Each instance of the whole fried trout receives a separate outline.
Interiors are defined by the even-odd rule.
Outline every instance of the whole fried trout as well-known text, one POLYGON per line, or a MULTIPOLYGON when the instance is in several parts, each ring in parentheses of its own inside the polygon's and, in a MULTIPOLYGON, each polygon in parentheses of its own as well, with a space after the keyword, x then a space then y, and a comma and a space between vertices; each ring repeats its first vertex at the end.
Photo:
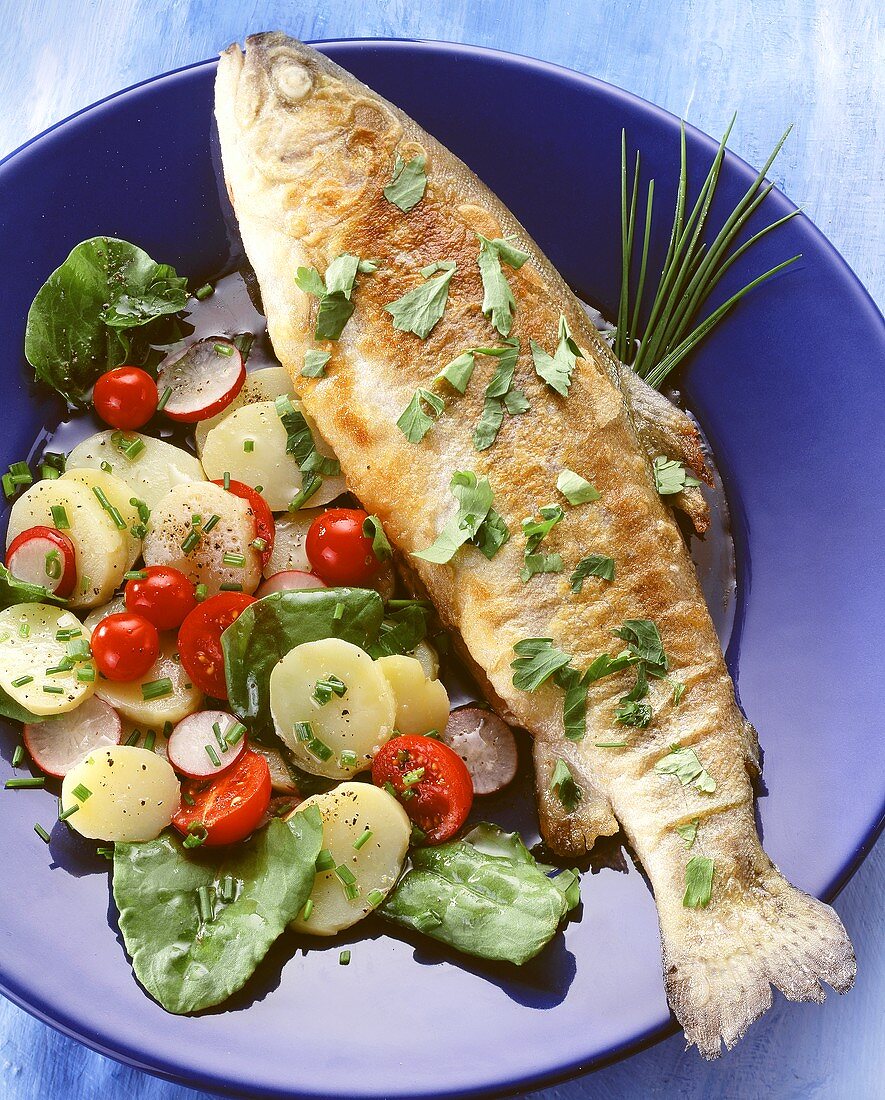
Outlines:
POLYGON ((771 1003, 772 984, 793 1000, 823 1000, 822 980, 843 993, 854 981, 852 946, 834 910, 791 886, 764 853, 755 827, 752 779, 758 769, 757 736, 741 712, 678 524, 657 492, 648 450, 666 453, 667 442, 702 474, 702 457, 665 402, 634 380, 628 384, 573 294, 522 226, 466 166, 398 109, 316 51, 278 32, 225 50, 217 72, 216 111, 225 179, 247 254, 258 279, 271 338, 306 410, 337 454, 348 486, 380 521, 418 588, 427 593, 502 715, 533 734, 541 830, 548 845, 564 856, 581 856, 601 836, 622 829, 651 881, 659 913, 665 983, 671 1005, 687 1036, 708 1058, 734 1043, 771 1003), (446 408, 419 443, 409 442, 396 422, 419 388, 444 393, 434 380, 444 366, 470 348, 503 346, 503 337, 484 312, 478 238, 506 239, 530 257, 520 268, 500 265, 515 300, 510 338, 520 341, 513 387, 523 391, 529 410, 504 417, 494 444, 478 452, 472 439, 497 358, 479 355, 465 395, 445 391, 446 408), (643 705, 652 709, 649 724, 624 725, 616 714, 638 679, 636 663, 589 684, 585 737, 565 737, 563 687, 552 677, 531 692, 513 687, 514 645, 525 639, 552 639, 579 672, 624 645, 613 636, 630 619, 656 623, 666 655, 666 675, 651 676, 643 705), (430 546, 457 509, 449 484, 458 470, 486 478, 511 537, 490 560, 474 544, 463 545, 446 564, 434 564, 412 555, 430 546), (296 269, 314 267, 321 277, 344 252, 378 265, 355 278, 352 315, 337 340, 314 340, 320 297, 296 286, 296 269), (444 312, 425 338, 396 328, 387 306, 426 282, 421 268, 441 262, 456 263, 444 312), (565 516, 546 536, 539 551, 560 554, 564 569, 521 580, 526 543, 520 523, 559 502, 565 516), (563 316, 579 350, 567 396, 554 391, 534 368, 530 340, 552 355, 563 316), (396 167, 424 156, 427 190, 407 213, 384 195, 396 167), (557 477, 568 468, 594 484, 600 499, 572 507, 556 489, 557 477), (588 577, 578 592, 570 584, 571 571, 589 553, 614 558, 614 580, 588 577), (676 745, 692 750, 709 780, 656 769, 676 745), (686 894, 690 860, 714 873, 709 901, 686 894), (303 378, 304 353, 315 347, 331 354, 322 377, 303 378), (575 783, 564 798, 563 765, 575 783))

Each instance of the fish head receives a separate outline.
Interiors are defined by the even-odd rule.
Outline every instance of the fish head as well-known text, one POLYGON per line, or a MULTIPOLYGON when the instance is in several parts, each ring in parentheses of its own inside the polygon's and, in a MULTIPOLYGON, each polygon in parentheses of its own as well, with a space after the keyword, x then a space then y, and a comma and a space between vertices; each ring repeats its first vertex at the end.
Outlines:
POLYGON ((387 175, 403 131, 400 121, 386 103, 315 50, 279 31, 247 37, 244 52, 236 43, 222 53, 219 64, 216 100, 220 126, 224 125, 229 136, 233 128, 240 151, 264 182, 298 188, 302 207, 316 222, 338 219, 362 199, 382 175, 387 175))

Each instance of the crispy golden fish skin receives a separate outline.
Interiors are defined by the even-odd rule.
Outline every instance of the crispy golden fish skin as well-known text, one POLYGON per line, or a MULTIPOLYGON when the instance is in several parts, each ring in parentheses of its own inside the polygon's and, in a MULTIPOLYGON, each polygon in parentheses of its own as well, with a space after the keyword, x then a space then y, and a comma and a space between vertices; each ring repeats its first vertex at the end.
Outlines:
POLYGON ((259 280, 271 338, 307 409, 340 459, 348 485, 382 521, 390 539, 436 607, 504 715, 534 735, 541 826, 547 843, 564 855, 579 855, 622 826, 652 883, 660 916, 665 979, 670 1002, 690 1041, 709 1057, 735 1042, 771 1002, 771 984, 794 1000, 822 1000, 821 980, 842 992, 852 985, 855 967, 851 945, 834 911, 788 884, 762 850, 754 822, 755 733, 741 714, 689 556, 670 512, 663 506, 610 354, 564 282, 511 214, 466 167, 409 118, 327 59, 295 40, 275 32, 247 39, 245 55, 234 45, 220 57, 215 103, 225 177, 247 253, 259 280), (449 406, 420 444, 410 444, 394 425, 418 387, 428 388, 443 365, 470 347, 500 345, 501 339, 483 314, 476 231, 490 238, 509 235, 532 257, 519 271, 504 268, 517 304, 512 331, 521 348, 514 385, 525 391, 531 411, 505 418, 495 445, 478 454, 470 439, 494 365, 480 356, 468 391, 449 406), (626 730, 613 721, 617 702, 636 679, 630 670, 598 680, 590 689, 587 738, 577 743, 563 738, 563 692, 550 681, 531 694, 513 688, 513 644, 524 638, 551 637, 584 670, 596 656, 620 648, 611 633, 626 619, 650 619, 658 625, 673 677, 686 684, 678 706, 666 681, 651 681, 652 722, 644 729, 626 730), (487 476, 512 537, 491 562, 469 545, 443 566, 409 556, 430 545, 455 508, 449 482, 459 469, 487 476), (312 347, 317 303, 293 282, 297 266, 314 266, 321 273, 343 251, 379 261, 377 273, 357 277, 354 313, 337 342, 320 345, 332 354, 324 378, 301 378, 304 351, 312 347), (445 314, 426 339, 395 330, 384 306, 422 283, 421 266, 444 260, 457 262, 445 314), (528 350, 530 337, 551 352, 562 313, 586 357, 578 361, 568 398, 559 397, 536 376, 528 350), (525 543, 519 522, 558 500, 567 513, 543 546, 562 555, 566 571, 519 580, 525 543), (428 190, 419 204, 405 214, 382 196, 398 152, 406 161, 420 151, 427 157, 428 190), (693 748, 717 784, 706 794, 654 769, 675 741, 693 748), (693 855, 715 860, 712 899, 704 909, 683 906, 687 862, 693 855), (577 595, 569 590, 568 573, 591 551, 615 558, 617 575, 611 584, 591 578, 577 595), (569 507, 556 492, 556 478, 565 467, 591 480, 602 495, 595 503, 569 507), (570 814, 548 788, 558 758, 566 760, 584 795, 570 814), (696 819, 700 824, 690 852, 675 828, 696 819), (623 750, 596 746, 614 739, 628 742, 623 750))

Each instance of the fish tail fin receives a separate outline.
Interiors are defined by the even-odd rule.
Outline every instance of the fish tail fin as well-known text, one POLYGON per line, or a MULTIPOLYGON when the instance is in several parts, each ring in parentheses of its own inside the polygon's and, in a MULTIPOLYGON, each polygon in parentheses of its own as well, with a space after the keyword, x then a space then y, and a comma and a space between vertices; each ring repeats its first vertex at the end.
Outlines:
POLYGON ((750 884, 729 885, 723 898, 706 909, 668 908, 661 921, 665 984, 672 1009, 683 1028, 688 1046, 695 1044, 705 1058, 719 1057, 721 1041, 730 1049, 772 1004, 772 985, 792 1001, 824 1001, 823 981, 842 994, 852 987, 856 970, 853 948, 841 920, 830 906, 793 887, 771 863, 750 884))

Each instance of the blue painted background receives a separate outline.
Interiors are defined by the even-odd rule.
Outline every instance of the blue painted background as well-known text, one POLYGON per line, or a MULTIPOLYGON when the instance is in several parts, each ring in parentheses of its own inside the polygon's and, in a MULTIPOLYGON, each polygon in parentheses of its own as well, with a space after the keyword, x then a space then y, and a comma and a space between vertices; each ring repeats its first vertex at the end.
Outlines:
MULTIPOLYGON (((885 300, 885 237, 883 232, 885 40, 881 0, 321 0, 0 0, 3 65, 0 69, 0 157, 63 116, 128 84, 212 54, 251 31, 281 27, 305 39, 369 36, 436 38, 497 47, 557 62, 615 83, 666 107, 708 132, 719 134, 735 109, 739 115, 730 146, 753 164, 761 163, 789 121, 796 126, 772 176, 838 246, 881 306, 885 300)), ((885 1095, 885 914, 885 842, 879 843, 836 903, 858 949, 859 979, 848 998, 831 997, 823 1007, 786 1005, 782 1000, 736 1049, 719 1063, 704 1065, 675 1038, 583 1079, 535 1095, 538 1100, 683 1096, 686 1100, 780 1098, 864 1100, 885 1095)), ((5 1100, 80 1100, 128 1096, 135 1100, 197 1100, 203 1094, 155 1080, 101 1058, 0 1000, 0 1096, 5 1100)))

